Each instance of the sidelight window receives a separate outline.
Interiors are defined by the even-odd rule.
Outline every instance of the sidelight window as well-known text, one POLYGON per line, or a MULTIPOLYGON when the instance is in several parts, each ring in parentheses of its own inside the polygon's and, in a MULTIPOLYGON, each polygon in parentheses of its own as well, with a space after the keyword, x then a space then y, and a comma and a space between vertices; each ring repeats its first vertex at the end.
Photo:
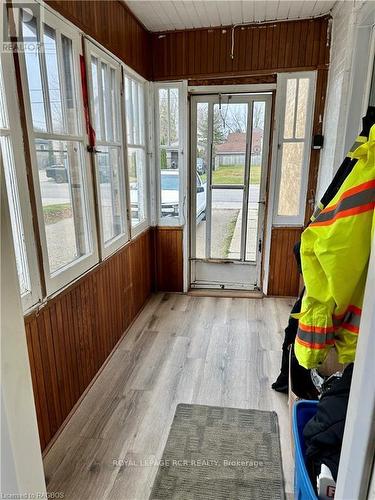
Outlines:
POLYGON ((276 209, 274 221, 276 224, 287 225, 291 224, 302 225, 304 222, 311 142, 313 107, 315 91, 315 72, 283 74, 278 76, 278 96, 281 112, 279 127, 277 169, 277 190, 276 209))
POLYGON ((183 112, 181 104, 182 96, 182 88, 180 84, 171 84, 156 87, 156 101, 155 105, 156 121, 156 140, 158 159, 159 197, 159 216, 165 224, 178 222, 181 215, 181 211, 183 159, 182 112, 183 112))

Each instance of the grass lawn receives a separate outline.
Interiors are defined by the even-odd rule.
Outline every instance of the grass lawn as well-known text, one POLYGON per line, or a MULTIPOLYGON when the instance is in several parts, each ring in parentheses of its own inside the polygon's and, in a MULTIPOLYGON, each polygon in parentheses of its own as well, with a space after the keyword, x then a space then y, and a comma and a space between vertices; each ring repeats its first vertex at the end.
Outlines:
MULTIPOLYGON (((244 172, 243 166, 235 165, 231 166, 222 166, 213 171, 213 184, 243 184, 244 180, 243 178, 244 172)), ((254 166, 251 166, 250 173, 250 184, 256 185, 260 185, 261 168, 258 164, 254 166)), ((203 182, 206 182, 207 175, 205 174, 201 176, 203 182)))
POLYGON ((55 204, 47 205, 43 207, 43 211, 44 219, 46 224, 52 224, 57 222, 63 219, 72 217, 72 209, 70 203, 63 203, 61 204, 55 204))

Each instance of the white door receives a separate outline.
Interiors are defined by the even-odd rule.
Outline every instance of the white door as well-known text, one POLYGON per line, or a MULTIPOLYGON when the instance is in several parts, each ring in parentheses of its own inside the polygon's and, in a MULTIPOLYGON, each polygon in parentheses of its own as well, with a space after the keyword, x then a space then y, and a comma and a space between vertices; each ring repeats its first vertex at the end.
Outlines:
POLYGON ((190 250, 191 288, 211 288, 260 290, 261 282, 260 278, 265 204, 265 194, 272 95, 268 94, 224 95, 203 95, 191 96, 191 198, 190 209, 191 246, 190 250))

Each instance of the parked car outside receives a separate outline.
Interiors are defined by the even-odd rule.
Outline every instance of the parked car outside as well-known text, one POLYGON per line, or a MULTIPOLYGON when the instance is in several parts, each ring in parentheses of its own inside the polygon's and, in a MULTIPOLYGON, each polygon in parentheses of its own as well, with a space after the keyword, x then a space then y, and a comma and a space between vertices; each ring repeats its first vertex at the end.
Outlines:
POLYGON ((67 183, 68 181, 68 175, 67 170, 64 165, 55 164, 48 166, 46 169, 46 174, 47 178, 49 178, 54 179, 56 183, 67 183))
POLYGON ((205 162, 203 158, 197 158, 196 161, 196 169, 198 173, 202 175, 202 174, 206 173, 206 166, 205 162))
MULTIPOLYGON (((161 170, 161 215, 164 217, 178 216, 179 206, 179 172, 171 169, 166 170, 161 170)), ((206 204, 206 183, 203 183, 198 173, 197 176, 197 193, 196 197, 197 209, 197 219, 204 220, 205 218, 206 204)), ((131 210, 133 218, 137 218, 138 210, 138 188, 137 183, 131 183, 130 188, 131 210)))
MULTIPOLYGON (((57 184, 63 183, 68 183, 69 179, 68 171, 66 167, 67 166, 55 164, 47 167, 46 170, 46 174, 47 178, 55 179, 54 180, 57 184)), ((110 180, 110 167, 107 165, 99 165, 99 179, 100 183, 108 183, 110 180)))

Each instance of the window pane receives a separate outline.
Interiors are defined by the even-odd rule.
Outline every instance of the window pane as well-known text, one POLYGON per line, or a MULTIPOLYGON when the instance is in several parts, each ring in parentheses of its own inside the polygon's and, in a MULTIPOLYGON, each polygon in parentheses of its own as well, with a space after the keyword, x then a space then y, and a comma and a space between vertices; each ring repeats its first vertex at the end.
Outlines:
POLYGON ((298 99, 297 106, 296 127, 295 138, 304 138, 306 131, 307 107, 308 103, 309 87, 309 79, 299 79, 298 86, 298 99))
POLYGON ((203 102, 197 102, 197 139, 196 162, 196 242, 196 252, 195 256, 198 258, 206 258, 206 214, 207 192, 207 167, 209 159, 208 156, 208 104, 203 102))
POLYGON ((117 100, 117 89, 116 72, 114 68, 110 68, 110 113, 111 121, 112 137, 114 141, 120 141, 119 127, 117 122, 117 118, 119 111, 117 100))
POLYGON ((75 87, 73 63, 73 56, 72 41, 63 35, 61 35, 62 49, 62 56, 64 76, 64 106, 67 124, 67 132, 70 134, 77 134, 78 130, 78 115, 75 92, 75 87))
POLYGON ((144 220, 145 220, 145 196, 146 192, 144 183, 145 175, 145 154, 142 149, 128 148, 128 159, 129 179, 130 189, 131 211, 131 218, 132 226, 135 226, 144 220))
POLYGON ((139 99, 138 86, 136 82, 132 80, 132 91, 133 103, 132 101, 133 109, 133 130, 134 128, 133 134, 134 144, 139 144, 141 143, 140 134, 139 119, 140 121, 139 110, 139 99))
POLYGON ((127 138, 127 144, 134 144, 133 125, 133 116, 132 95, 132 91, 131 80, 127 77, 125 77, 125 102, 126 116, 127 138))
POLYGON ((1 62, 0 60, 0 128, 5 128, 8 126, 8 122, 6 106, 5 97, 5 93, 3 77, 1 62))
POLYGON ((159 113, 160 135, 160 144, 170 146, 178 144, 179 130, 178 132, 179 120, 179 113, 178 92, 178 88, 172 88, 170 89, 159 89, 159 113))
POLYGON ((101 107, 102 105, 100 101, 101 98, 99 89, 98 80, 98 66, 99 64, 97 58, 93 57, 91 59, 92 85, 93 89, 93 95, 94 125, 95 133, 98 140, 104 139, 101 124, 101 107))
POLYGON ((169 132, 170 144, 178 143, 179 139, 179 94, 178 89, 169 89, 169 132))
POLYGON ((101 66, 102 88, 103 92, 104 116, 104 123, 105 137, 107 141, 113 141, 113 118, 111 102, 112 100, 112 91, 110 77, 110 71, 108 65, 102 62, 101 66))
MULTIPOLYGON (((164 217, 175 217, 179 215, 179 171, 171 168, 166 169, 161 169, 161 215, 164 217)), ((176 153, 175 160, 170 160, 169 161, 169 165, 171 161, 177 165, 178 161, 178 152, 171 151, 170 154, 176 153)), ((167 154, 166 150, 162 148, 161 153, 167 154)))
POLYGON ((178 88, 170 88, 166 89, 159 89, 159 123, 160 145, 161 192, 161 215, 167 217, 175 217, 179 215, 179 145, 178 141, 179 133, 179 104, 178 100, 179 92, 178 88))
POLYGON ((35 139, 36 150, 39 173, 39 177, 50 271, 54 273, 83 256, 91 253, 91 246, 90 231, 85 190, 86 181, 83 170, 81 145, 77 142, 69 141, 35 139))
POLYGON ((48 26, 44 24, 44 36, 43 38, 44 42, 46 71, 48 86, 48 92, 50 104, 52 127, 53 132, 58 133, 62 133, 64 130, 63 115, 61 97, 60 77, 59 75, 56 45, 56 35, 54 30, 48 26))
POLYGON ((144 85, 127 77, 125 79, 125 95, 127 134, 127 138, 128 144, 135 145, 145 145, 145 126, 144 103, 144 85))
POLYGON ((287 83, 286 96, 285 116, 284 127, 284 138, 293 138, 294 134, 294 126, 295 110, 295 106, 297 94, 297 79, 288 79, 287 83))
POLYGON ((99 182, 99 192, 102 216, 102 227, 104 243, 107 244, 116 237, 125 232, 125 219, 122 199, 123 201, 122 184, 123 186, 122 172, 120 158, 120 148, 114 147, 101 147, 101 152, 97 155, 97 174, 99 182))
POLYGON ((252 130, 250 169, 249 201, 248 208, 248 218, 246 240, 246 260, 254 262, 257 260, 257 251, 258 245, 257 236, 260 200, 261 165, 262 165, 265 118, 266 102, 256 101, 253 105, 252 130))
MULTIPOLYGON (((38 50, 35 43, 35 49, 32 49, 33 44, 27 44, 27 50, 25 53, 25 57, 31 109, 33 125, 35 130, 40 131, 46 131, 47 129, 45 111, 45 104, 42 86, 40 63, 38 50)), ((36 35, 37 26, 35 18, 28 22, 23 21, 23 37, 35 37, 36 35)))
POLYGON ((243 197, 243 189, 226 189, 214 190, 212 200, 211 242, 211 258, 215 258, 236 260, 240 259, 241 245, 241 231, 242 219, 243 197))
POLYGON ((169 120, 168 101, 169 89, 159 89, 159 124, 160 144, 165 145, 169 144, 169 120))
POLYGON ((145 145, 145 118, 144 97, 144 93, 145 89, 143 84, 138 84, 138 105, 139 127, 139 144, 144 145, 145 145))
POLYGON ((300 201, 301 181, 304 144, 302 143, 283 143, 281 171, 280 189, 278 207, 278 215, 283 216, 295 216, 299 215, 300 209, 300 201))
POLYGON ((212 184, 244 184, 245 163, 246 151, 246 139, 248 104, 243 103, 239 104, 232 103, 230 104, 215 104, 213 110, 213 161, 212 184))
POLYGON ((21 295, 25 295, 31 291, 31 287, 25 241, 24 231, 21 213, 20 203, 13 156, 9 137, 0 137, 1 150, 3 159, 6 186, 7 190, 14 247, 18 275, 21 295))

